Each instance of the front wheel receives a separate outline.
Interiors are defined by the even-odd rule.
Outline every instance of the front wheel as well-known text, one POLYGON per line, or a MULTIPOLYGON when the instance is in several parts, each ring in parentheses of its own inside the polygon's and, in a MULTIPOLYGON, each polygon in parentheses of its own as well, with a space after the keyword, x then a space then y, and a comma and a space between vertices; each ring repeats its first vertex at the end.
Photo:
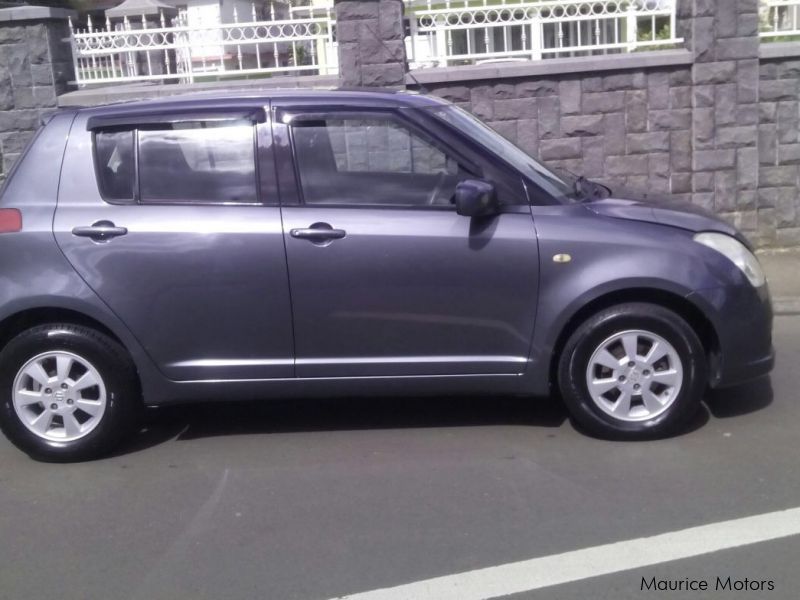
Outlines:
POLYGON ((95 458, 110 451, 133 427, 138 416, 139 399, 135 371, 123 348, 116 342, 100 332, 81 326, 66 324, 50 324, 35 327, 23 332, 10 341, 0 354, 0 427, 12 443, 35 459, 50 461, 69 461, 95 458))
POLYGON ((660 437, 677 431, 694 415, 699 406, 707 375, 704 349, 695 332, 685 320, 674 312, 661 306, 642 303, 628 303, 603 310, 580 325, 567 341, 559 362, 558 376, 562 395, 575 420, 591 433, 605 438, 638 439, 660 437))

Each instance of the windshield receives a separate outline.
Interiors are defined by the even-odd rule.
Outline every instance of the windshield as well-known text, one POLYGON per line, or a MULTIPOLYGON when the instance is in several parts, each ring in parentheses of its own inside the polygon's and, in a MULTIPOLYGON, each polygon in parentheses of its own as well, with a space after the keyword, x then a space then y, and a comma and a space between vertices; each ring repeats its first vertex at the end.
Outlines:
POLYGON ((574 200, 574 188, 571 182, 565 177, 560 176, 550 170, 478 119, 459 107, 451 106, 432 107, 429 111, 437 117, 445 121, 497 155, 534 182, 545 191, 560 200, 568 199, 574 200))

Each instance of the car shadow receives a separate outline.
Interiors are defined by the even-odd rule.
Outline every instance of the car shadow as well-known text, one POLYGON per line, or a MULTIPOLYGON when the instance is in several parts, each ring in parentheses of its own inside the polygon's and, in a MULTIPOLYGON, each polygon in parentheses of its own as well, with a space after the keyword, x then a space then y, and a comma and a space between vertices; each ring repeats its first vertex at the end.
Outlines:
MULTIPOLYGON (((460 427, 501 425, 558 428, 569 420, 574 428, 583 433, 587 433, 571 418, 559 397, 528 398, 478 396, 456 397, 372 398, 344 398, 269 400, 241 402, 208 402, 149 409, 142 428, 131 440, 117 451, 115 455, 131 454, 174 440, 191 440, 208 437, 299 432, 460 427)), ((766 408, 774 401, 770 377, 765 377, 736 387, 708 391, 698 412, 682 429, 669 437, 691 433, 704 427, 711 417, 722 419, 745 415, 766 408)))
POLYGON ((148 409, 142 429, 116 454, 129 454, 152 447, 173 439, 184 440, 221 436, 325 431, 464 427, 498 425, 518 425, 549 428, 559 428, 569 417, 561 402, 553 398, 471 397, 451 397, 302 399, 235 402, 212 402, 148 409))
POLYGON ((769 406, 773 401, 773 390, 770 376, 765 376, 758 379, 744 383, 738 386, 710 391, 706 396, 705 403, 713 416, 722 419, 741 416, 762 410, 769 406))

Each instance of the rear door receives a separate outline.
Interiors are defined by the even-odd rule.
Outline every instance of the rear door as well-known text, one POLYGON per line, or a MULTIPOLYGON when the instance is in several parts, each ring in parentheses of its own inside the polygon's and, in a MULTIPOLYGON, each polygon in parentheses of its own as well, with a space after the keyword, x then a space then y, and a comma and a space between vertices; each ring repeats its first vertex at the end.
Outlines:
POLYGON ((276 191, 269 124, 252 116, 264 113, 263 107, 257 111, 117 117, 80 115, 75 121, 65 159, 54 226, 57 242, 78 273, 130 328, 166 376, 178 380, 291 378, 294 374, 291 317, 285 255, 276 191))
POLYGON ((287 165, 294 155, 296 170, 280 169, 283 221, 292 295, 298 377, 309 377, 501 374, 512 375, 523 372, 527 365, 536 308, 538 277, 537 241, 529 205, 518 177, 497 183, 504 205, 502 213, 490 218, 472 219, 457 215, 452 199, 459 180, 489 176, 490 167, 459 151, 398 110, 345 109, 320 112, 314 108, 281 107, 273 124, 287 165))

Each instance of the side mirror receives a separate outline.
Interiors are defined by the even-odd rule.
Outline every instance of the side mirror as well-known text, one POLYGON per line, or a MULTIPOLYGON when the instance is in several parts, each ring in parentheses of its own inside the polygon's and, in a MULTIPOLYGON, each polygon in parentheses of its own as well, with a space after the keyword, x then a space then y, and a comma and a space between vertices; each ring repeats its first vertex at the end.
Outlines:
POLYGON ((495 214, 499 211, 499 204, 494 185, 488 182, 480 180, 469 179, 461 182, 456 186, 455 193, 455 202, 457 214, 470 217, 478 217, 487 216, 495 214))

